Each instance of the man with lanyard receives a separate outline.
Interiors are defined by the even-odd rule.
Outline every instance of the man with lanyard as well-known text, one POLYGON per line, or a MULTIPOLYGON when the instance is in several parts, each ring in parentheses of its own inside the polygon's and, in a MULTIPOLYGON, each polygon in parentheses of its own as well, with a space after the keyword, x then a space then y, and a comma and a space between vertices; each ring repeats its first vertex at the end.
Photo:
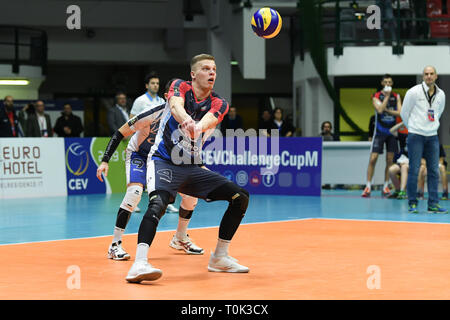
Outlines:
POLYGON ((445 108, 445 93, 435 83, 438 77, 436 70, 433 66, 426 66, 423 71, 423 82, 409 89, 406 94, 403 107, 401 111, 401 117, 409 132, 407 142, 410 165, 408 176, 407 189, 410 213, 418 213, 417 204, 417 181, 422 156, 426 161, 428 176, 428 212, 433 213, 447 213, 447 210, 439 206, 438 199, 439 167, 439 141, 437 132, 440 124, 439 120, 445 108))
POLYGON ((362 197, 370 197, 371 191, 371 183, 373 176, 378 155, 383 153, 384 144, 386 144, 387 155, 386 156, 386 164, 384 182, 382 193, 383 196, 390 196, 390 191, 388 186, 389 182, 389 169, 393 163, 394 154, 398 151, 398 145, 397 140, 389 130, 396 124, 396 117, 400 115, 400 111, 402 107, 401 102, 400 95, 396 93, 392 92, 393 81, 391 75, 385 74, 382 78, 381 84, 384 88, 380 91, 376 92, 373 96, 372 103, 375 109, 375 127, 371 150, 370 158, 367 170, 367 181, 366 186, 362 194, 362 197))

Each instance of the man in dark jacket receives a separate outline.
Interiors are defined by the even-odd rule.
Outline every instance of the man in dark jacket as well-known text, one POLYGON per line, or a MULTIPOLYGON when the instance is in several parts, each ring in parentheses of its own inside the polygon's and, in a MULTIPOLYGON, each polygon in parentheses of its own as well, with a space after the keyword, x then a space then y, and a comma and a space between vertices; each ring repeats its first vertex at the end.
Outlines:
POLYGON ((40 100, 35 103, 35 114, 30 114, 26 121, 26 125, 25 132, 26 137, 53 137, 53 132, 51 124, 50 116, 44 112, 45 106, 43 101, 40 100))
POLYGON ((238 129, 244 129, 243 125, 243 121, 241 116, 237 114, 237 110, 235 106, 231 106, 230 105, 228 114, 224 117, 222 122, 221 125, 221 131, 223 136, 226 136, 226 130, 229 129, 237 130, 238 129))
POLYGON ((83 129, 80 117, 77 116, 72 113, 72 108, 70 104, 65 104, 64 109, 61 116, 57 120, 54 128, 54 132, 60 137, 79 137, 83 129))
POLYGON ((14 111, 14 104, 12 96, 5 96, 3 103, 3 107, 0 107, 0 137, 22 137, 23 135, 22 129, 19 123, 19 119, 14 111))

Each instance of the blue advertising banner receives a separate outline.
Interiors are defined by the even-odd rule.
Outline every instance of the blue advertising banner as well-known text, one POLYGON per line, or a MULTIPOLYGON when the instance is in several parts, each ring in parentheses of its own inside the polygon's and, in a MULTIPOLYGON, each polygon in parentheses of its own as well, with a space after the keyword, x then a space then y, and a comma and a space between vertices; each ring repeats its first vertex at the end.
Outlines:
POLYGON ((106 185, 98 180, 96 176, 97 165, 92 156, 91 147, 92 138, 64 138, 65 150, 65 159, 67 179, 67 191, 68 195, 102 193, 106 193, 106 185))
POLYGON ((204 164, 211 170, 216 171, 247 190, 252 194, 308 195, 320 196, 321 188, 322 142, 322 137, 303 138, 299 137, 280 138, 250 137, 228 137, 226 138, 214 138, 210 141, 206 142, 202 154, 204 164))

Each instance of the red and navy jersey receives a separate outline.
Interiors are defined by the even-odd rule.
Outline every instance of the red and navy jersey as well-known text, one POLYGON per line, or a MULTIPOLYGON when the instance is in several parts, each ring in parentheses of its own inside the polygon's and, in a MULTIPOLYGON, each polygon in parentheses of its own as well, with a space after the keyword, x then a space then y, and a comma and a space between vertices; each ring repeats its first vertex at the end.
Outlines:
MULTIPOLYGON (((379 133, 387 135, 391 135, 389 129, 393 127, 396 123, 396 116, 390 114, 386 112, 380 114, 375 111, 375 122, 376 134, 379 133)), ((395 111, 397 108, 397 103, 399 96, 397 93, 392 92, 389 99, 386 109, 395 111)), ((383 102, 385 96, 382 90, 374 94, 373 97, 383 102)))
MULTIPOLYGON (((152 155, 152 159, 164 159, 178 164, 177 161, 173 161, 172 154, 177 154, 184 153, 183 158, 190 158, 201 162, 200 157, 202 143, 201 139, 193 140, 186 144, 186 138, 179 129, 180 125, 171 114, 169 103, 167 103, 154 144, 151 150, 152 155)), ((192 87, 192 82, 178 79, 172 82, 168 95, 167 102, 174 96, 184 98, 184 107, 186 112, 194 121, 198 122, 210 111, 218 120, 219 124, 227 113, 229 108, 227 101, 213 92, 206 98, 200 101, 196 97, 192 87)))

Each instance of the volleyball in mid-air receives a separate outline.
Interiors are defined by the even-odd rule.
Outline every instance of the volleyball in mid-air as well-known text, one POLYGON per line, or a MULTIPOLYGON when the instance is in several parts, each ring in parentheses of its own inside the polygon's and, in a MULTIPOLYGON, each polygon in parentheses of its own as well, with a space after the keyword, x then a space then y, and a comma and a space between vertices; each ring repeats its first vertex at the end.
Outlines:
POLYGON ((265 7, 260 9, 254 13, 251 22, 252 28, 255 33, 260 37, 267 39, 273 38, 278 35, 281 29, 282 25, 282 19, 279 13, 275 10, 271 8, 265 7))

